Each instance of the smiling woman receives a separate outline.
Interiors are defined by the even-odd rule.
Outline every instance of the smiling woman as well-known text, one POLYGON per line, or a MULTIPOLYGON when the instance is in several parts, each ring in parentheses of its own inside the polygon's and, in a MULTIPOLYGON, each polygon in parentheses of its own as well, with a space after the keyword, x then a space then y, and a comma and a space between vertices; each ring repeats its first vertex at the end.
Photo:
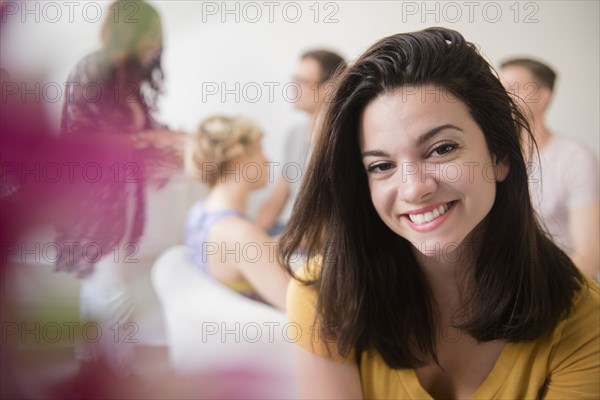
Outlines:
POLYGON ((531 205, 519 130, 530 131, 525 119, 483 57, 457 31, 435 28, 384 38, 366 51, 340 78, 289 225, 281 240, 286 260, 303 247, 312 261, 295 278, 288 291, 288 317, 303 329, 296 353, 302 398, 597 398, 600 394, 598 379, 599 326, 596 312, 600 306, 598 285, 582 276, 570 260, 539 228, 531 205))
MULTIPOLYGON (((365 108, 361 123, 359 140, 373 204, 379 216, 391 230, 417 246, 422 253, 434 255, 442 248, 460 244, 488 214, 494 202, 497 182, 505 179, 509 168, 506 158, 497 162, 487 149, 484 135, 464 104, 440 93, 445 89, 433 87, 419 87, 414 90, 399 89, 379 96, 365 108), (491 165, 495 167, 492 179, 488 179, 485 169, 491 165), (435 94, 433 101, 423 101, 425 94, 435 94)), ((445 252, 444 257, 455 257, 445 252)))

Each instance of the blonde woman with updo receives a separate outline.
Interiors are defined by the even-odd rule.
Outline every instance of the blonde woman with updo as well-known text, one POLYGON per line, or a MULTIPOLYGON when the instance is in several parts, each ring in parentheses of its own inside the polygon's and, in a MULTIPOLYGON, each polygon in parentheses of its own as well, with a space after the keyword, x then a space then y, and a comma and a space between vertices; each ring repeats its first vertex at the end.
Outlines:
POLYGON ((254 225, 245 215, 248 196, 251 192, 265 186, 268 178, 267 161, 262 152, 261 144, 262 132, 255 124, 242 118, 221 116, 212 116, 203 121, 186 148, 186 171, 210 188, 208 197, 197 202, 190 210, 186 224, 186 245, 190 258, 199 270, 242 295, 257 300, 263 301, 283 310, 289 277, 279 266, 274 241, 260 228, 254 225))

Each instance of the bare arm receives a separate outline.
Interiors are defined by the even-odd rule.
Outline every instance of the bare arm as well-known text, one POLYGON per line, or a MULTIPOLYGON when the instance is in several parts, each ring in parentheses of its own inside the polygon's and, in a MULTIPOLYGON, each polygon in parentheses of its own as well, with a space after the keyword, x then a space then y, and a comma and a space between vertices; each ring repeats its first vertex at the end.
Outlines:
POLYGON ((289 196, 289 185, 287 181, 281 177, 279 177, 275 184, 275 186, 273 190, 258 212, 256 219, 256 224, 265 231, 271 228, 284 208, 289 196))
POLYGON ((303 399, 363 399, 362 391, 358 367, 354 364, 338 362, 321 357, 312 353, 297 345, 294 351, 299 391, 299 397, 303 399))
MULTIPOLYGON (((318 294, 313 287, 307 286, 294 278, 290 283, 287 293, 287 316, 289 321, 299 327, 301 333, 298 337, 294 349, 294 356, 299 398, 306 399, 362 399, 362 386, 354 349, 344 357, 337 353, 337 343, 333 340, 328 340, 320 335, 321 327, 315 314, 318 300, 318 294)), ((307 266, 299 271, 297 276, 304 280, 310 280, 315 278, 319 272, 307 266)), ((311 266, 319 268, 316 263, 311 266)))
POLYGON ((184 133, 165 129, 159 129, 157 130, 146 130, 138 132, 132 136, 134 142, 138 148, 145 148, 151 146, 162 149, 168 149, 181 151, 184 145, 185 135, 184 133))
POLYGON ((248 221, 243 221, 237 230, 230 232, 230 237, 229 241, 235 241, 239 244, 239 248, 242 253, 238 263, 236 263, 236 267, 244 277, 253 287, 259 295, 271 304, 284 311, 286 307, 286 295, 290 277, 284 270, 279 263, 277 255, 277 242, 272 239, 261 229, 248 221))
POLYGON ((594 279, 598 279, 598 275, 600 272, 600 250, 599 246, 600 240, 600 215, 598 202, 591 205, 580 207, 569 211, 569 234, 574 245, 574 254, 572 258, 577 267, 584 273, 594 279))

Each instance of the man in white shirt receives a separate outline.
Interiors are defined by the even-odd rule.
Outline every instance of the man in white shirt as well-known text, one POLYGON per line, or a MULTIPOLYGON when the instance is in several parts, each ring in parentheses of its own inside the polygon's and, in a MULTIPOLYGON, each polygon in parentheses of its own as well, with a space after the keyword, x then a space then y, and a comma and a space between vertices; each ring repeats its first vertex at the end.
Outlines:
POLYGON ((545 123, 545 115, 552 97, 556 74, 550 67, 538 61, 529 59, 512 59, 502 63, 500 73, 508 92, 518 96, 528 118, 539 150, 539 158, 534 153, 533 160, 528 160, 530 189, 534 206, 540 218, 541 223, 559 246, 569 255, 582 272, 593 278, 598 279, 600 275, 600 260, 599 189, 598 164, 595 155, 582 145, 570 139, 554 135, 545 123))

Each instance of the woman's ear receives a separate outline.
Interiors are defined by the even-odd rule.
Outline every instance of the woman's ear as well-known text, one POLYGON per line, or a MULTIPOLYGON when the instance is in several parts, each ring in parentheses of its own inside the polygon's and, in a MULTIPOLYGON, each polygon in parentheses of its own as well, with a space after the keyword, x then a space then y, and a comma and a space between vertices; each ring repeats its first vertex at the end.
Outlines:
POLYGON ((504 157, 500 159, 496 158, 495 165, 495 178, 497 182, 503 182, 506 178, 508 175, 510 168, 510 164, 506 155, 505 157, 504 157))

